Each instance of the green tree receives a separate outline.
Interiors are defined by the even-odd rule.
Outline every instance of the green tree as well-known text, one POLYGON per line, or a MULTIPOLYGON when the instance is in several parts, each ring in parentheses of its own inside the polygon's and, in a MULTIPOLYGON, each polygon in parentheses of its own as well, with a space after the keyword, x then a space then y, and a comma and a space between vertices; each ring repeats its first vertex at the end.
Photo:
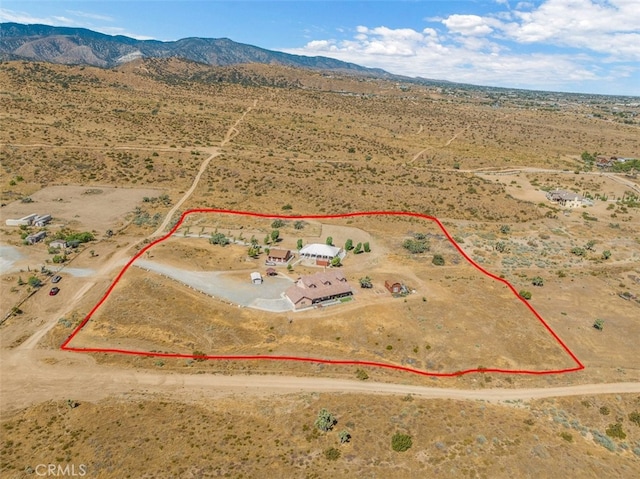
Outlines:
POLYGON ((360 254, 362 251, 362 245, 359 241, 356 246, 354 250, 353 249, 354 254, 360 254))
POLYGON ((302 239, 298 239, 297 242, 297 249, 300 250, 303 248, 303 241, 302 239))
POLYGON ((596 319, 593 325, 594 328, 602 332, 604 324, 604 320, 602 319, 596 319))
POLYGON ((215 244, 223 246, 228 244, 229 243, 229 239, 222 233, 212 233, 210 238, 209 241, 211 244, 215 244))
POLYGON ((326 244, 332 246, 333 246, 333 238, 330 236, 329 235, 326 239, 326 244))
POLYGON ((607 260, 611 257, 611 252, 608 250, 606 250, 602 252, 602 259, 607 260))
POLYGON ((64 263, 67 259, 66 255, 55 255, 54 257, 53 255, 52 261, 57 264, 64 263))
POLYGON ((345 247, 343 248, 347 251, 351 251, 349 250, 353 249, 353 242, 351 239, 347 239, 345 243, 345 247))
POLYGON ((590 153, 586 151, 583 151, 581 155, 582 160, 586 163, 593 163, 595 160, 595 156, 590 153))
POLYGON ((334 415, 324 408, 322 408, 319 412, 317 417, 314 423, 315 426, 322 431, 326 432, 332 429, 337 422, 337 420, 334 415))
POLYGON ((270 234, 271 239, 274 243, 277 242, 280 236, 279 230, 275 229, 270 234))
POLYGON ((341 260, 339 256, 335 256, 331 261, 331 266, 336 267, 342 266, 341 265, 341 260))
POLYGON ((364 251, 365 253, 369 253, 371 251, 369 242, 364 242, 363 245, 364 251))
POLYGON ((544 285, 544 281, 542 277, 538 276, 532 278, 532 285, 540 287, 544 285))
POLYGON ((393 450, 397 452, 403 452, 407 450, 412 447, 412 440, 411 436, 397 432, 392 438, 391 443, 393 450))
POLYGON ((34 288, 39 288, 42 284, 41 280, 38 278, 34 276, 31 276, 28 280, 29 287, 30 286, 34 288))
POLYGON ((360 278, 359 281, 361 288, 372 288, 373 286, 371 278, 368 276, 367 276, 360 278))
POLYGON ((440 254, 435 254, 432 260, 433 265, 442 266, 445 264, 445 260, 443 256, 440 254))
POLYGON ((596 243, 596 241, 594 240, 589 240, 585 245, 585 247, 584 248, 589 251, 594 251, 595 248, 594 247, 596 243))
POLYGON ((256 258, 259 254, 260 248, 259 250, 259 247, 250 246, 248 250, 248 256, 254 258, 256 258))

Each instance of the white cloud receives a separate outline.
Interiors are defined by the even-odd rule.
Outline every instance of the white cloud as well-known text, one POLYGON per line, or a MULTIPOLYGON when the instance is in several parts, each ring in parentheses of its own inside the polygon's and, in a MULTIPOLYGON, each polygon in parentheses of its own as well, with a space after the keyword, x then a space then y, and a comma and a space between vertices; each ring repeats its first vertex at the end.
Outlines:
POLYGON ((18 12, 6 9, 0 8, 0 21, 5 22, 10 22, 26 24, 43 24, 61 26, 70 26, 75 24, 72 20, 61 17, 37 17, 25 12, 18 12))
POLYGON ((86 18, 94 20, 104 21, 111 22, 115 20, 112 16, 97 14, 74 10, 67 10, 67 13, 77 17, 86 18))
POLYGON ((528 44, 541 43, 563 47, 572 47, 610 55, 622 61, 640 61, 640 0, 610 0, 606 2, 594 0, 547 0, 536 9, 530 11, 523 9, 514 12, 514 20, 502 22, 497 26, 506 37, 519 43, 528 44))
MULTIPOLYGON (((393 29, 383 26, 376 27, 358 26, 349 40, 314 40, 301 48, 284 50, 290 53, 306 55, 323 55, 370 67, 382 68, 393 73, 468 83, 552 90, 576 89, 573 85, 581 84, 584 91, 603 91, 598 86, 609 82, 637 76, 640 66, 629 65, 629 61, 619 61, 620 57, 633 58, 640 43, 634 40, 636 33, 630 32, 613 35, 602 35, 598 49, 581 48, 576 51, 557 48, 535 48, 535 42, 529 42, 526 51, 519 48, 517 38, 524 35, 549 37, 543 23, 531 20, 519 11, 515 21, 508 22, 492 17, 482 17, 475 15, 453 15, 441 21, 447 30, 439 32, 431 27, 419 31, 405 28, 393 29), (625 36, 627 40, 625 45, 619 40, 625 36), (601 51, 609 53, 602 56, 601 51)), ((593 28, 582 23, 581 32, 593 32, 593 28)), ((637 86, 633 94, 640 94, 637 86)))
POLYGON ((492 32, 494 30, 488 25, 489 21, 482 17, 475 15, 464 15, 454 14, 443 20, 442 23, 448 28, 450 32, 465 35, 486 35, 492 32))

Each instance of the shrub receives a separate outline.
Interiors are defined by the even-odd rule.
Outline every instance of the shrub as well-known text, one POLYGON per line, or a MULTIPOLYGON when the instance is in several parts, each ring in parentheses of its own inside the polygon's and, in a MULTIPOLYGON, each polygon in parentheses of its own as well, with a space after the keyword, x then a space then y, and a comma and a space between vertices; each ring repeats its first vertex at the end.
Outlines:
POLYGON ((403 247, 408 250, 412 254, 419 254, 428 251, 430 247, 429 243, 427 239, 406 239, 403 243, 403 247))
POLYGON ((344 444, 350 441, 351 437, 350 433, 346 430, 343 430, 339 432, 338 436, 341 444, 344 444))
POLYGON ((369 242, 365 242, 364 244, 363 242, 363 248, 365 253, 369 253, 371 251, 369 242))
POLYGON ((543 287, 544 282, 543 278, 542 278, 538 276, 533 278, 532 279, 532 285, 541 287, 542 285, 543 287))
POLYGON ((39 288, 42 284, 41 280, 34 276, 31 276, 28 280, 29 287, 30 286, 34 288, 39 288))
POLYGON ((202 361, 206 360, 206 354, 203 352, 198 350, 194 350, 193 353, 194 360, 201 362, 202 361))
POLYGON ((330 236, 328 236, 325 241, 326 245, 333 246, 333 238, 330 236))
POLYGON ((509 225, 501 225, 500 230, 501 233, 504 234, 509 234, 511 230, 509 225))
POLYGON ((442 255, 438 254, 437 254, 433 256, 432 262, 433 264, 439 266, 443 266, 445 263, 445 261, 442 255))
POLYGON ((526 300, 530 300, 532 296, 531 292, 525 290, 521 290, 519 293, 519 294, 522 298, 526 300))
POLYGON ((223 246, 229 243, 229 239, 222 233, 213 233, 208 241, 212 244, 218 244, 222 246, 223 246))
POLYGON ((611 257, 611 252, 608 250, 606 250, 602 252, 602 259, 607 260, 611 257))
POLYGON ((561 438, 568 442, 572 442, 573 440, 573 435, 568 432, 561 432, 560 435, 561 438))
POLYGON ((304 221, 300 220, 299 220, 294 223, 294 227, 296 230, 300 230, 303 229, 306 223, 304 221))
POLYGON ((343 248, 347 251, 351 251, 349 250, 353 249, 353 242, 351 239, 347 239, 345 243, 345 247, 343 248))
POLYGON ((334 461, 340 458, 341 454, 341 452, 337 449, 333 447, 331 447, 324 451, 324 454, 327 459, 330 460, 334 461))
POLYGON ((314 424, 317 428, 325 432, 331 430, 337 422, 337 421, 334 415, 324 408, 319 411, 318 415, 314 424))
POLYGON ((361 369, 357 369, 356 372, 356 377, 360 380, 367 380, 369 377, 366 371, 365 371, 361 369))
POLYGON ((640 412, 636 411, 634 411, 628 415, 629 420, 634 423, 638 426, 640 426, 640 412))
POLYGON ((406 434, 402 434, 398 432, 393 436, 391 441, 392 449, 397 452, 403 452, 408 450, 412 445, 412 437, 406 434))
MULTIPOLYGON (((281 228, 285 226, 285 222, 281 219, 276 219, 271 223, 271 227, 274 229, 276 229, 281 228)), ((285 209, 284 206, 283 209, 285 209)))
POLYGON ((614 424, 610 424, 608 428, 605 431, 607 435, 607 436, 619 439, 624 439, 626 438, 626 434, 624 432, 622 428, 622 424, 618 422, 614 424))

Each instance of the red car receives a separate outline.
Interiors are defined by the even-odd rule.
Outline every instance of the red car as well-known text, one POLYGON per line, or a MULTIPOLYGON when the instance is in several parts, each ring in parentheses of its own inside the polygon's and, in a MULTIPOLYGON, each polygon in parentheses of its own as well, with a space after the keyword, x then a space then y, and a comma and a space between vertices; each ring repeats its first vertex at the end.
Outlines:
POLYGON ((50 296, 55 296, 60 290, 60 288, 56 287, 52 287, 49 293, 50 296))

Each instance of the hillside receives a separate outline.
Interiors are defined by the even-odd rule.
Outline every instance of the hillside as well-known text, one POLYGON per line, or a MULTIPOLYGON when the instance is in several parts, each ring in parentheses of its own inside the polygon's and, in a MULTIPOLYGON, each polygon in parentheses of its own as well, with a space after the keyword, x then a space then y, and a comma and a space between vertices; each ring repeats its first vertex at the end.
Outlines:
POLYGON ((123 36, 112 36, 81 28, 56 27, 44 25, 25 25, 14 23, 1 23, 0 28, 0 58, 9 59, 25 59, 63 64, 77 64, 104 67, 113 67, 140 58, 180 58, 205 64, 222 66, 249 63, 273 64, 332 71, 354 72, 363 75, 384 76, 389 74, 379 69, 371 69, 325 57, 309 57, 276 52, 250 45, 238 43, 226 38, 186 38, 175 41, 165 42, 153 40, 138 40, 123 36))

